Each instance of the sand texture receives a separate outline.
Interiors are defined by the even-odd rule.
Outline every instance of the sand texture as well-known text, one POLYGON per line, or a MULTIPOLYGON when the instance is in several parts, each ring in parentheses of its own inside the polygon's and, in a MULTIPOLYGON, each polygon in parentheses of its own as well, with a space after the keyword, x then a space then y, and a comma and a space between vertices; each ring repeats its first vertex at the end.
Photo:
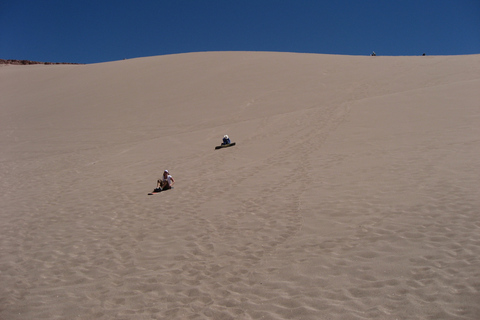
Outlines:
POLYGON ((349 319, 480 319, 480 56, 372 57, 256 52, 204 52, 143 58, 88 65, 2 65, 0 69, 0 319, 349 319), (148 197, 165 168, 176 180, 175 189, 148 197), (214 151, 225 133, 237 144, 233 147, 214 151))

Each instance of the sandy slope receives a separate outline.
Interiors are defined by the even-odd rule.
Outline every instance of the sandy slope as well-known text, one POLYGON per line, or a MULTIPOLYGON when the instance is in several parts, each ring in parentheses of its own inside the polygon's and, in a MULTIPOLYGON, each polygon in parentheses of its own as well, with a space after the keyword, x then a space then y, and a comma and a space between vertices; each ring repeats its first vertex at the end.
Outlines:
POLYGON ((153 57, 89 65, 0 66, 0 319, 480 319, 480 169, 477 163, 480 155, 480 56, 396 57, 365 57, 278 53, 212 52, 153 57), (176 181, 175 190, 148 197, 163 169, 170 169, 176 181), (223 135, 228 133, 237 147, 215 151, 223 135))

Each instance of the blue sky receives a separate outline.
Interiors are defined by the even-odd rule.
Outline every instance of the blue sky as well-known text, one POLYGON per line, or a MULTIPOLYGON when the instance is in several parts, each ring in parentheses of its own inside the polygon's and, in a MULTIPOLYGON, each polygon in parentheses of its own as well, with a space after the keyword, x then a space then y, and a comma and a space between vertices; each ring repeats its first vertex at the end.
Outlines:
POLYGON ((480 0, 279 0, 169 0, 116 0, 1 0, 0 5, 0 59, 24 59, 37 61, 91 63, 119 60, 131 58, 200 51, 269 51, 359 55, 368 55, 373 51, 380 55, 436 55, 480 54, 480 0))

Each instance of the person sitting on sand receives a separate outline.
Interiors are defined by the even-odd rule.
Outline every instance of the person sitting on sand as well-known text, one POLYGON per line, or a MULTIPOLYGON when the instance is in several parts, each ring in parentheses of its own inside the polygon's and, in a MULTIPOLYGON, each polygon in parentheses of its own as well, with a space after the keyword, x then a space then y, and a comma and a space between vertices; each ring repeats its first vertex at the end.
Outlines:
POLYGON ((165 170, 163 174, 163 178, 157 180, 157 190, 166 190, 171 189, 173 185, 175 182, 174 178, 170 175, 168 170, 165 170))
POLYGON ((231 143, 230 139, 229 139, 228 135, 225 135, 223 138, 223 140, 222 145, 226 145, 231 143))

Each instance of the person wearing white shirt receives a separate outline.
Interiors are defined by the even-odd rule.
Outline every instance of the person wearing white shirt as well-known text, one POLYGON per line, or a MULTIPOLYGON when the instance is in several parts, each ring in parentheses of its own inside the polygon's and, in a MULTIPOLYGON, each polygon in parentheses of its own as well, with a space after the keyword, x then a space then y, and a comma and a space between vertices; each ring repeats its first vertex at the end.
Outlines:
POLYGON ((163 178, 157 180, 157 189, 162 190, 166 190, 171 189, 173 185, 175 182, 174 178, 170 175, 168 170, 165 170, 163 174, 163 178))

